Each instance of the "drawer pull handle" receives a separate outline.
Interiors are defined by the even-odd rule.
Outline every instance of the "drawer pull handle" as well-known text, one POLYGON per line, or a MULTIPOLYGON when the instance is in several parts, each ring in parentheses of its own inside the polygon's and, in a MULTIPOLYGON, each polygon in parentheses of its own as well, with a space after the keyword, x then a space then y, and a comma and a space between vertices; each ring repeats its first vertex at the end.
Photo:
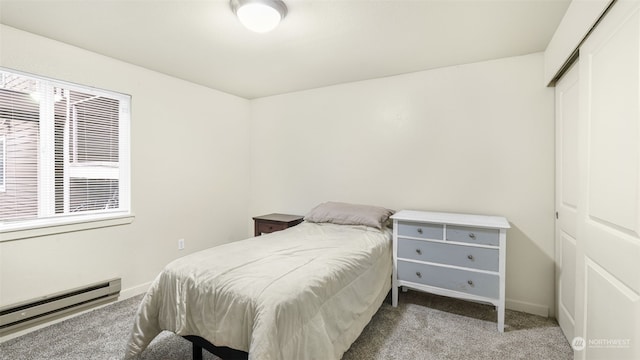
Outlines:
POLYGON ((474 284, 472 280, 468 280, 467 282, 472 288, 474 285, 474 284))
POLYGON ((423 277, 422 276, 421 272, 416 272, 416 276, 419 278, 423 277))
POLYGON ((473 233, 469 233, 469 238, 474 239, 476 238, 476 235, 473 233))
POLYGON ((417 231, 419 234, 423 234, 423 232, 422 228, 418 228, 417 231))
POLYGON ((470 254, 470 255, 467 256, 468 259, 472 261, 474 260, 474 256, 470 254))
POLYGON ((419 255, 423 254, 422 253, 421 249, 416 249, 416 253, 419 255))

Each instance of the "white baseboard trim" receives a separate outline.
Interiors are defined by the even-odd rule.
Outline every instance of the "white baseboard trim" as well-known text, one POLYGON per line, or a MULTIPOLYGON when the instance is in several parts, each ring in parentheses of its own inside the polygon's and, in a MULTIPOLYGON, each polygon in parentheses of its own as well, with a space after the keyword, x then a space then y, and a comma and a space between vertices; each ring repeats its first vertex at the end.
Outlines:
POLYGON ((505 306, 507 309, 524 312, 536 315, 545 317, 549 317, 549 307, 538 304, 535 304, 527 302, 510 299, 505 299, 505 306))
POLYGON ((120 295, 118 298, 118 301, 126 300, 126 299, 142 294, 146 293, 148 289, 152 282, 150 281, 151 282, 143 283, 143 284, 128 288, 124 290, 121 290, 120 295))

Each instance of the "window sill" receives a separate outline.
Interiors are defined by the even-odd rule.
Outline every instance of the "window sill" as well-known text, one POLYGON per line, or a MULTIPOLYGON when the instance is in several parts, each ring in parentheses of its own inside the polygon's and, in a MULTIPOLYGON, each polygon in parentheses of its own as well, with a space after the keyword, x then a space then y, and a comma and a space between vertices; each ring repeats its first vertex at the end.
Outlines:
POLYGON ((93 229, 129 224, 132 223, 135 217, 133 214, 106 217, 98 219, 94 218, 85 220, 75 220, 71 222, 64 222, 56 224, 51 224, 23 229, 8 229, 4 230, 0 229, 0 243, 3 242, 36 237, 86 230, 93 229))

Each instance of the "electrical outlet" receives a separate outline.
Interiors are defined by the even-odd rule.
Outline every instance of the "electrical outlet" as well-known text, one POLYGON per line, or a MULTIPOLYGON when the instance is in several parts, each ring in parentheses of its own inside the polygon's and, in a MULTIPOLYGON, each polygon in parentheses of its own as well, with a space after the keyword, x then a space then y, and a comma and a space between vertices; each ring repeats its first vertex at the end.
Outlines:
POLYGON ((178 248, 179 250, 183 250, 185 246, 185 240, 183 239, 179 239, 178 242, 178 248))

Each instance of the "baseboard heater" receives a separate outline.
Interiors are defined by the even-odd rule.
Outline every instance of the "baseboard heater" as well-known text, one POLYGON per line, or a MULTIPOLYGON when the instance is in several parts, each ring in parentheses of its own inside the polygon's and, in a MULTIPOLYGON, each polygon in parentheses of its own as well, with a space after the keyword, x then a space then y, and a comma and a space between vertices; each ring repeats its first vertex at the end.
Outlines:
POLYGON ((47 320, 114 300, 118 297, 121 289, 121 278, 116 278, 53 294, 0 308, 0 336, 19 330, 38 322, 43 322, 47 320))

